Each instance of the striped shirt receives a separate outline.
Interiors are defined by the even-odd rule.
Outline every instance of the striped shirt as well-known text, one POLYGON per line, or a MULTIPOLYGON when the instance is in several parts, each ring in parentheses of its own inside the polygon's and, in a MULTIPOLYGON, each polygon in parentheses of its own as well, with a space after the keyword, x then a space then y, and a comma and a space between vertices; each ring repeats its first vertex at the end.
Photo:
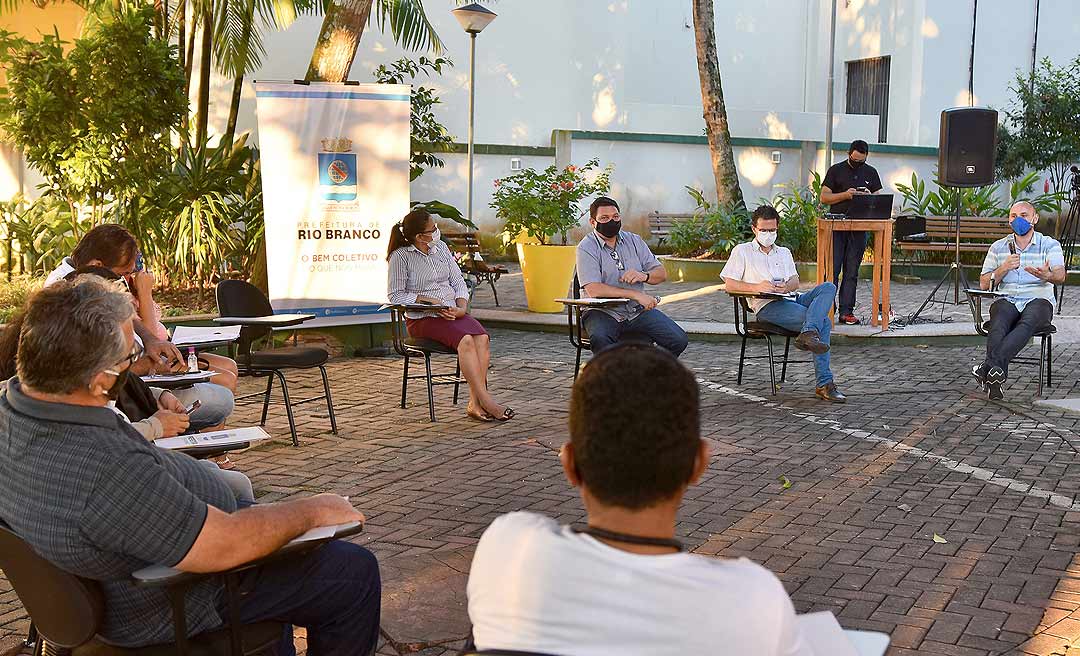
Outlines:
MULTIPOLYGON (((1020 265, 1018 269, 1008 271, 997 283, 997 290, 1009 294, 1008 300, 1014 304, 1019 311, 1023 311, 1028 302, 1036 298, 1044 298, 1056 307, 1053 284, 1042 280, 1023 269, 1027 267, 1043 267, 1049 262, 1051 268, 1059 268, 1065 266, 1061 244, 1054 238, 1035 232, 1030 243, 1025 249, 1015 248, 1020 256, 1020 265)), ((994 271, 1004 263, 1010 254, 1009 243, 1012 237, 996 240, 990 247, 985 258, 981 273, 985 275, 994 271)))
MULTIPOLYGON (((431 241, 428 253, 424 253, 415 246, 400 247, 391 254, 388 273, 388 301, 392 304, 416 303, 418 295, 436 298, 450 306, 456 306, 456 299, 469 299, 468 288, 458 265, 449 249, 442 241, 431 241)), ((422 318, 426 316, 435 316, 437 312, 407 312, 407 318, 422 318)))

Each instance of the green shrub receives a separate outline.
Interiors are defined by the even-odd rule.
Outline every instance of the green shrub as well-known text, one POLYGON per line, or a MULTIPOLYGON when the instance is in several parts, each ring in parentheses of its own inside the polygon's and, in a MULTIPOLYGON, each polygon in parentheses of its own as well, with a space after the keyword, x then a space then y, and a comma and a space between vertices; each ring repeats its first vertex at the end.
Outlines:
POLYGON ((745 208, 717 207, 705 199, 701 190, 687 186, 686 190, 697 204, 694 217, 675 223, 672 228, 668 240, 672 252, 675 256, 705 259, 724 259, 736 245, 747 238, 749 227, 749 214, 745 208))
POLYGON ((827 211, 826 206, 820 202, 821 188, 821 177, 815 170, 812 174, 812 180, 809 186, 803 186, 793 182, 780 186, 783 190, 770 201, 763 201, 771 204, 781 216, 778 235, 778 243, 790 249, 795 261, 815 261, 817 256, 817 218, 827 211))
POLYGON ((955 216, 957 199, 956 192, 960 193, 961 215, 966 216, 1006 216, 1011 205, 1019 201, 1029 201, 1044 216, 1057 213, 1061 202, 1066 198, 1066 192, 1044 193, 1032 193, 1040 173, 1032 172, 1009 185, 1009 200, 1004 204, 1000 199, 1001 184, 961 189, 943 188, 933 182, 935 189, 928 191, 926 182, 912 172, 910 184, 897 183, 896 187, 903 197, 901 212, 929 216, 955 216))
POLYGON ((43 278, 26 275, 13 276, 10 280, 0 278, 0 323, 7 322, 17 311, 21 309, 30 295, 41 287, 43 283, 43 278))

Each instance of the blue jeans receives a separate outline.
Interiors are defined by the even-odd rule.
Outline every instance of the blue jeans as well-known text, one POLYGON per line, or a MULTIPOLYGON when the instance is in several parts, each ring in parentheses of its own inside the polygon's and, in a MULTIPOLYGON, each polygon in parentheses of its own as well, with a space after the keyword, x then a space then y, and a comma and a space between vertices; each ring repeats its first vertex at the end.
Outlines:
MULTIPOLYGON (((307 628, 308 654, 312 656, 368 656, 375 651, 379 635, 381 600, 381 583, 378 565, 374 555, 363 547, 342 541, 332 541, 298 558, 286 559, 251 570, 241 576, 239 586, 241 595, 239 611, 241 622, 278 621, 288 625, 276 650, 276 656, 295 656, 292 624, 307 628)), ((228 621, 226 595, 223 591, 218 607, 221 617, 228 621)))
POLYGON ((596 354, 617 344, 624 335, 631 333, 647 336, 659 346, 667 350, 677 357, 686 349, 688 342, 687 334, 675 322, 662 312, 655 308, 642 313, 632 320, 620 321, 603 312, 593 309, 582 314, 582 322, 589 336, 592 352, 596 354))
POLYGON ((234 409, 234 395, 227 387, 211 383, 199 383, 189 387, 170 391, 185 407, 190 405, 197 399, 201 401, 200 407, 191 413, 188 431, 192 433, 221 424, 227 419, 234 409))
MULTIPOLYGON (((835 284, 825 282, 807 292, 799 294, 797 301, 773 300, 756 313, 759 320, 777 325, 786 329, 799 332, 816 331, 823 343, 829 344, 832 323, 829 315, 836 293, 835 284)), ((814 357, 816 384, 819 388, 832 381, 833 377, 830 367, 830 351, 814 357)))

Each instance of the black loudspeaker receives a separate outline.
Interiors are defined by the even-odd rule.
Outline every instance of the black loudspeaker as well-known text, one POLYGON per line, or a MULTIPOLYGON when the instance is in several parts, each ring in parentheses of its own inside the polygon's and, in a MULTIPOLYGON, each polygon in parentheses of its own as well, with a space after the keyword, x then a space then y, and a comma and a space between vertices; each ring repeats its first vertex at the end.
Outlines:
POLYGON ((941 114, 938 174, 940 185, 950 187, 976 187, 992 184, 994 180, 994 163, 997 133, 997 111, 987 108, 966 107, 946 109, 941 114))

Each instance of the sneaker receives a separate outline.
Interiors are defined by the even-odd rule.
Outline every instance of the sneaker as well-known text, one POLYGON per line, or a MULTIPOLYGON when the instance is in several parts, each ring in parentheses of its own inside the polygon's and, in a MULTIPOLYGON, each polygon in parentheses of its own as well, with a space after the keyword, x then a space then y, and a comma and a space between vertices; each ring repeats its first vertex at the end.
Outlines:
POLYGON ((817 397, 833 403, 842 403, 846 402, 846 396, 840 392, 834 382, 828 382, 825 386, 817 387, 815 391, 817 397))
POLYGON ((839 320, 840 324, 851 325, 860 325, 860 320, 852 313, 840 315, 839 320))
POLYGON ((981 365, 973 365, 971 369, 972 376, 974 377, 978 384, 980 389, 984 389, 986 386, 986 378, 984 368, 985 364, 981 365))
POLYGON ((1002 389, 1002 385, 1006 382, 1006 375, 1002 368, 995 366, 987 370, 985 378, 986 382, 986 387, 989 400, 1002 400, 1004 397, 1002 389))
POLYGON ((801 332, 795 340, 795 345, 798 349, 811 352, 817 355, 823 354, 829 351, 829 345, 821 341, 818 331, 813 330, 801 332))

